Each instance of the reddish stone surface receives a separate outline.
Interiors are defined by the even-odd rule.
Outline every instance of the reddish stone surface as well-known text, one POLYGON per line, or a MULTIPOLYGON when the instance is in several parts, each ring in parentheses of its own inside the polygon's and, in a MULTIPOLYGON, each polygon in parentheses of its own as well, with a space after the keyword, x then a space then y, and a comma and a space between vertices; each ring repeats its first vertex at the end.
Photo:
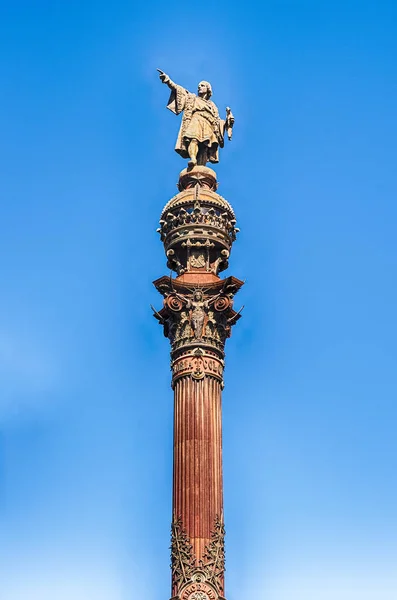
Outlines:
POLYGON ((158 230, 167 258, 167 267, 176 273, 176 277, 164 276, 155 281, 154 285, 163 297, 163 307, 153 311, 171 345, 172 385, 174 392, 173 516, 171 545, 172 593, 174 600, 222 600, 224 593, 224 549, 221 392, 223 385, 224 345, 240 315, 233 307, 233 298, 244 283, 235 277, 220 278, 218 274, 228 268, 231 250, 238 232, 234 210, 228 202, 217 193, 216 173, 207 167, 196 166, 183 171, 178 182, 179 193, 166 203, 161 213, 158 230))
POLYGON ((203 271, 202 272, 198 271, 190 271, 192 272, 187 272, 180 276, 176 278, 176 281, 183 283, 192 283, 198 285, 216 283, 222 280, 215 274, 203 271))
POLYGON ((221 387, 219 382, 212 377, 206 376, 197 382, 188 376, 176 381, 174 393, 174 463, 173 486, 173 504, 174 514, 181 517, 183 525, 190 539, 197 561, 202 558, 205 547, 210 541, 216 515, 223 515, 222 450, 221 398, 221 387))

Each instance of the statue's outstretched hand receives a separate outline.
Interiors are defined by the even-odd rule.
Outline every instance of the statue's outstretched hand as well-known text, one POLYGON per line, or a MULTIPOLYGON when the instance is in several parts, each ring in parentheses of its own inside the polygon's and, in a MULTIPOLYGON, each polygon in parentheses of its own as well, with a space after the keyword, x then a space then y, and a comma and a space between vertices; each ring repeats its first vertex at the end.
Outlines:
POLYGON ((169 79, 168 75, 165 74, 161 69, 157 69, 158 73, 159 71, 159 76, 161 80, 161 83, 165 83, 166 79, 169 79))
POLYGON ((159 77, 162 83, 166 84, 170 89, 174 89, 176 88, 176 84, 170 79, 170 77, 161 70, 159 69, 156 70, 159 72, 159 77))
POLYGON ((234 116, 230 108, 231 107, 226 107, 226 118, 228 122, 232 126, 233 126, 235 121, 234 116))
POLYGON ((162 83, 168 84, 168 83, 170 80, 169 76, 162 71, 163 70, 158 69, 157 70, 159 73, 159 77, 162 83))

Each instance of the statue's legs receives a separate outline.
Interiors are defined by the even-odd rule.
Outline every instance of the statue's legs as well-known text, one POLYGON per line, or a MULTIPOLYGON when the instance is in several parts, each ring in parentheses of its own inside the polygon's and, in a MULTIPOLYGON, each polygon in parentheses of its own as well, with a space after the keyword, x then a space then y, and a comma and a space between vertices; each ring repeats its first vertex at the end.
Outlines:
POLYGON ((197 164, 203 166, 207 165, 208 159, 207 146, 204 144, 200 144, 199 147, 197 158, 197 164))
POLYGON ((199 148, 198 141, 197 139, 191 139, 191 140, 188 147, 188 152, 190 159, 189 163, 188 163, 190 167, 192 167, 197 164, 197 156, 199 148))

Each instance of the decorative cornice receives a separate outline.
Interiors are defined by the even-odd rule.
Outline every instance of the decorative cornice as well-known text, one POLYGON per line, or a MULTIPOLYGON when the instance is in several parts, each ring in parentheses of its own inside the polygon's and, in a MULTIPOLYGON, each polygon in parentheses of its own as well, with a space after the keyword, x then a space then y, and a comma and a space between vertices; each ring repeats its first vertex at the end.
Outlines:
MULTIPOLYGON (((185 281, 184 276, 173 279, 168 276, 162 276, 153 282, 153 284, 162 296, 173 291, 189 294, 197 288, 197 283, 192 282, 190 283, 185 281)), ((210 283, 206 283, 205 287, 208 293, 217 294, 223 289, 224 293, 235 295, 244 284, 244 282, 233 276, 230 276, 224 279, 220 279, 219 277, 213 277, 210 283)))
POLYGON ((173 210, 187 204, 191 204, 199 200, 199 201, 215 208, 226 210, 230 213, 233 218, 235 218, 235 213, 231 204, 222 196, 214 192, 200 188, 197 194, 195 194, 194 190, 185 190, 172 197, 164 206, 161 213, 161 219, 169 210, 173 210))

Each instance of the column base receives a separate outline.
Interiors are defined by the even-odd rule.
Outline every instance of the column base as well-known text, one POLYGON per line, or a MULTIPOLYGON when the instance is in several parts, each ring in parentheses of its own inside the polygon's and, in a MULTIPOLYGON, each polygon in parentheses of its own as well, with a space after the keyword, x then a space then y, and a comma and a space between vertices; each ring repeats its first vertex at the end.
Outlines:
MULTIPOLYGON (((206 599, 210 597, 204 592, 193 592, 196 594, 201 593, 202 595, 202 597, 197 596, 198 599, 199 597, 199 600, 208 600, 206 599)), ((171 598, 169 599, 172 600, 183 600, 182 596, 178 595, 171 598)), ((222 596, 216 596, 216 599, 219 600, 227 600, 222 596)), ((190 595, 189 598, 191 597, 190 595)))
POLYGON ((201 578, 198 573, 195 579, 194 575, 190 583, 184 585, 177 596, 175 596, 170 600, 225 600, 224 597, 219 595, 218 592, 214 586, 201 578))

